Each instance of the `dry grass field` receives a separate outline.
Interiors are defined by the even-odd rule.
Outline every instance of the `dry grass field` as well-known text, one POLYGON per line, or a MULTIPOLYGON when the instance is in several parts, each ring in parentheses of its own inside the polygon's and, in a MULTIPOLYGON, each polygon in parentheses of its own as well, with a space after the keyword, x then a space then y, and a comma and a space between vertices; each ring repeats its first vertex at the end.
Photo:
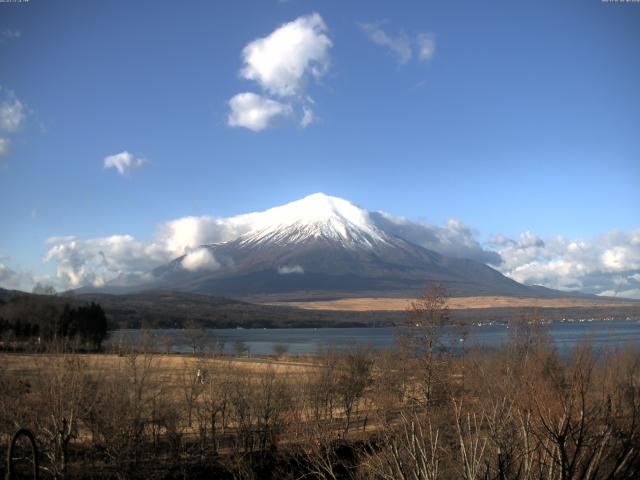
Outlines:
MULTIPOLYGON (((291 360, 261 357, 230 357, 220 358, 202 357, 180 354, 154 354, 153 359, 155 370, 163 380, 167 381, 167 387, 174 383, 179 384, 185 371, 191 371, 195 372, 200 369, 244 371, 248 374, 259 374, 268 370, 290 377, 308 372, 318 367, 309 359, 301 360, 297 358, 291 360)), ((69 355, 61 354, 39 353, 35 354, 17 353, 0 353, 0 360, 3 372, 20 376, 27 379, 39 372, 54 368, 59 365, 56 361, 69 355)), ((73 356, 81 361, 88 370, 86 373, 97 374, 101 376, 107 375, 123 364, 125 357, 115 354, 82 354, 74 353, 73 356)), ((138 362, 142 362, 144 356, 140 355, 138 362)))
MULTIPOLYGON (((447 302, 449 309, 476 309, 499 308, 525 308, 529 307, 554 308, 597 307, 601 308, 612 307, 637 306, 637 303, 622 300, 618 301, 610 299, 568 298, 553 298, 549 299, 537 298, 525 298, 498 296, 473 296, 469 297, 451 297, 447 302)), ((405 311, 414 299, 410 298, 390 298, 368 297, 366 298, 354 298, 320 301, 284 302, 271 303, 271 305, 286 305, 311 310, 340 311, 405 311)))
MULTIPOLYGON (((548 323, 537 317, 514 319, 509 342, 498 350, 464 349, 458 354, 440 350, 438 327, 448 320, 444 291, 436 286, 419 299, 415 333, 398 339, 396 348, 387 350, 351 349, 347 352, 328 351, 313 357, 268 357, 156 354, 151 336, 147 340, 148 354, 127 348, 115 353, 96 354, 72 353, 69 342, 51 343, 46 353, 0 353, 0 457, 7 455, 5 446, 18 427, 33 430, 40 451, 42 478, 70 479, 142 479, 173 480, 195 478, 299 480, 305 478, 338 480, 439 479, 443 480, 500 478, 553 480, 583 478, 636 479, 640 468, 640 359, 637 347, 596 351, 587 342, 566 358, 552 347, 548 323), (483 466, 476 473, 464 474, 464 464, 483 466), (588 474, 595 469, 606 473, 599 477, 588 474), (410 477, 402 477, 407 468, 417 473, 410 477)), ((15 457, 27 471, 27 457, 20 453, 15 457)), ((0 465, 0 479, 7 474, 0 465)))
MULTIPOLYGON (((637 349, 595 355, 587 344, 570 358, 561 358, 549 346, 544 324, 521 323, 515 330, 512 342, 499 352, 469 351, 462 357, 434 354, 428 328, 412 342, 392 351, 354 351, 341 355, 329 352, 316 358, 208 357, 135 353, 111 354, 2 353, 0 364, 0 456, 6 456, 5 445, 19 426, 32 429, 41 450, 41 478, 80 479, 174 479, 195 478, 299 480, 303 477, 352 480, 401 478, 405 469, 417 472, 412 478, 448 480, 494 478, 558 480, 580 478, 636 479, 640 470, 640 364, 637 349), (465 462, 483 466, 476 474, 464 475, 465 462), (604 472, 600 477, 586 475, 592 469, 604 472)), ((18 456, 24 471, 29 468, 28 457, 18 456)), ((7 473, 0 464, 0 479, 7 473)))

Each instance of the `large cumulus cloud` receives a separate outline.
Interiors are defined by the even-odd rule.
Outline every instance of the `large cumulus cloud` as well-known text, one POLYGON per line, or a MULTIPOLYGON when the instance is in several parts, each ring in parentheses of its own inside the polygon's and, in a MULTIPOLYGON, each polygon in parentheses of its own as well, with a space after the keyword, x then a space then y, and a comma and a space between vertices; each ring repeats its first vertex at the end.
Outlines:
POLYGON ((244 78, 256 81, 267 93, 284 97, 294 96, 302 94, 307 78, 311 76, 318 78, 326 72, 329 62, 328 51, 332 44, 326 33, 327 28, 321 16, 317 12, 307 16, 303 16, 281 26, 265 37, 257 39, 246 45, 242 52, 244 64, 241 74, 244 78))
POLYGON ((224 218, 209 216, 188 216, 165 222, 159 225, 153 237, 147 241, 138 239, 130 235, 115 235, 92 239, 82 239, 72 236, 49 238, 47 242, 51 246, 43 257, 43 261, 55 263, 55 275, 58 288, 74 288, 82 286, 100 287, 108 283, 123 286, 146 282, 152 279, 150 272, 157 267, 183 255, 187 255, 184 267, 190 270, 210 269, 217 266, 217 261, 209 254, 198 249, 201 245, 226 241, 236 238, 249 230, 256 214, 248 214, 234 217, 224 218))
POLYGON ((579 290, 592 293, 636 298, 640 298, 640 229, 629 231, 614 230, 591 240, 568 239, 562 236, 543 239, 531 232, 525 232, 515 239, 498 235, 491 237, 490 242, 500 255, 502 263, 496 266, 503 273, 517 281, 527 284, 537 284, 564 290, 579 290))

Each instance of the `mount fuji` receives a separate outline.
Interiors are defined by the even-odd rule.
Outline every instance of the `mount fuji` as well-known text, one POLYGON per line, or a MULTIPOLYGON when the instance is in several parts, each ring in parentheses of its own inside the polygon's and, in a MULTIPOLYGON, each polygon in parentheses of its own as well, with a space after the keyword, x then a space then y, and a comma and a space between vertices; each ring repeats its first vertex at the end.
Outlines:
POLYGON ((206 294, 241 296, 267 295, 284 298, 333 298, 369 295, 392 297, 418 293, 429 283, 444 284, 452 295, 566 296, 566 292, 557 292, 539 287, 528 287, 506 277, 483 263, 468 259, 449 257, 424 248, 391 232, 381 214, 367 211, 344 199, 317 193, 285 205, 251 214, 251 225, 247 232, 230 241, 199 246, 152 272, 155 280, 149 287, 206 294))

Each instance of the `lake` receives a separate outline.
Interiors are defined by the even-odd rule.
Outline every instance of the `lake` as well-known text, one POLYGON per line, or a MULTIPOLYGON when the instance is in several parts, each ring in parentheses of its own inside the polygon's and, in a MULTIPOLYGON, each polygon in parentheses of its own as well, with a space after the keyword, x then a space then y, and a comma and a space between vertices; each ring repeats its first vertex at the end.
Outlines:
MULTIPOLYGON (((273 354, 276 345, 285 345, 289 354, 298 355, 315 354, 328 348, 344 351, 363 346, 379 349, 393 346, 398 329, 393 327, 382 328, 317 328, 249 329, 210 329, 206 331, 206 338, 200 342, 208 345, 208 350, 213 350, 216 344, 223 344, 225 353, 233 353, 237 347, 236 342, 243 342, 251 354, 263 355, 273 354)), ((596 347, 604 345, 613 346, 640 345, 640 322, 633 320, 581 320, 573 322, 555 322, 550 325, 549 332, 553 343, 561 352, 566 353, 581 342, 588 340, 596 347)), ((477 346, 498 347, 510 339, 510 328, 506 325, 498 324, 477 326, 468 326, 465 347, 477 346)), ((190 353, 192 349, 188 331, 176 329, 157 329, 149 331, 160 349, 170 348, 173 352, 190 353)), ((140 345, 143 341, 143 331, 123 329, 112 331, 106 347, 113 347, 131 345, 140 345)), ((444 327, 442 331, 443 342, 456 350, 461 343, 459 332, 452 327, 444 327)))

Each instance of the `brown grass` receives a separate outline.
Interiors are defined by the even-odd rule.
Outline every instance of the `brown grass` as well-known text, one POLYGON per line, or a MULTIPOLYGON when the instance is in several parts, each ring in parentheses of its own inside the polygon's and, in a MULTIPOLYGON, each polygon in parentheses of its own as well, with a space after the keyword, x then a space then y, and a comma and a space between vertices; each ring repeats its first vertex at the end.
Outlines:
MULTIPOLYGON (((187 355, 156 354, 153 359, 163 378, 170 378, 176 375, 181 375, 185 369, 212 368, 224 369, 231 368, 242 370, 253 373, 259 373, 271 369, 278 373, 293 374, 303 374, 316 367, 313 363, 299 361, 294 358, 277 360, 273 358, 230 357, 220 358, 199 357, 187 355)), ((27 377, 39 370, 48 366, 55 357, 62 356, 57 354, 46 354, 0 353, 0 361, 3 371, 27 377)), ((116 354, 80 354, 74 353, 73 356, 80 356, 86 363, 92 373, 103 373, 111 371, 123 362, 124 358, 116 354)))
MULTIPOLYGON (((449 299, 448 306, 452 309, 518 308, 534 307, 549 308, 596 307, 621 307, 638 305, 637 303, 625 301, 617 301, 609 299, 555 298, 548 299, 534 298, 524 298, 497 296, 472 296, 468 297, 453 297, 449 299)), ((406 311, 413 298, 390 298, 368 297, 366 298, 355 298, 321 301, 285 302, 270 303, 274 305, 283 305, 312 310, 347 311, 406 311)))

